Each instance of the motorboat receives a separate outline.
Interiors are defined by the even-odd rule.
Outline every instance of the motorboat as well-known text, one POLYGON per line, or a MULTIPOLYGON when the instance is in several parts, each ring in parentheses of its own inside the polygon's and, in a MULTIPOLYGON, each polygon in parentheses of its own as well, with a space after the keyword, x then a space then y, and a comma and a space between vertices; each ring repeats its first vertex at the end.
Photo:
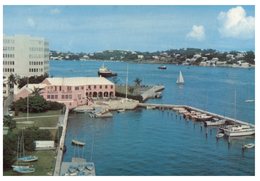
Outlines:
POLYGON ((222 119, 214 118, 212 119, 207 121, 206 120, 204 124, 207 126, 215 126, 224 125, 226 121, 227 120, 222 119))
POLYGON ((164 70, 168 68, 164 65, 160 66, 159 65, 158 69, 161 69, 164 70))
POLYGON ((216 134, 216 138, 220 138, 224 136, 224 135, 225 134, 220 132, 216 134))
POLYGON ((224 129, 224 134, 231 137, 236 136, 245 136, 254 135, 255 133, 255 128, 250 126, 251 125, 236 125, 234 126, 233 126, 229 128, 224 129))

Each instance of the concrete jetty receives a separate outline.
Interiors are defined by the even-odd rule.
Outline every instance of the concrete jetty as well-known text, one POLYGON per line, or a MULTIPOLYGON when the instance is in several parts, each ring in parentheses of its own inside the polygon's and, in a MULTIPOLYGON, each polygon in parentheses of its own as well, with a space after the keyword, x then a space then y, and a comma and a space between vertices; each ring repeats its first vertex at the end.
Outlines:
POLYGON ((65 141, 67 126, 68 117, 69 109, 67 106, 66 109, 62 123, 59 124, 62 125, 63 128, 62 133, 60 140, 60 141, 57 151, 58 153, 57 154, 55 168, 53 175, 55 176, 59 176, 60 175, 61 165, 63 157, 63 154, 65 141))
POLYGON ((143 103, 139 103, 138 105, 139 107, 143 107, 147 108, 152 107, 156 109, 164 109, 179 110, 185 109, 187 110, 200 112, 217 118, 224 119, 228 121, 233 122, 234 124, 251 125, 249 126, 255 127, 255 125, 247 122, 232 118, 221 115, 207 111, 190 106, 185 105, 181 105, 165 104, 159 104, 143 103))
POLYGON ((141 94, 143 101, 145 101, 150 98, 155 98, 157 97, 159 92, 163 90, 164 90, 165 87, 162 85, 157 85, 155 86, 154 86, 141 94))

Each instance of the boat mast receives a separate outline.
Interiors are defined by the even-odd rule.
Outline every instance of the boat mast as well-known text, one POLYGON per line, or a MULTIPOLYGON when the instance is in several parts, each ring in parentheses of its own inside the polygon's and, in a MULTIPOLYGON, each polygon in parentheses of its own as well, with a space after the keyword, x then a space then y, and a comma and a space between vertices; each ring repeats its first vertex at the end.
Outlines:
POLYGON ((125 99, 127 100, 128 89, 127 91, 128 87, 128 65, 127 63, 127 68, 126 81, 126 95, 125 99))
POLYGON ((18 135, 17 146, 17 161, 19 164, 18 160, 19 156, 19 137, 18 135))
MULTIPOLYGON (((27 117, 26 115, 27 119, 26 117, 28 123, 29 110, 29 94, 28 92, 27 100, 27 117)), ((27 78, 27 91, 28 91, 28 87, 29 81, 27 76, 27 78)))
POLYGON ((235 98, 234 103, 234 109, 235 107, 234 113, 235 115, 234 116, 236 121, 236 88, 235 90, 235 95, 234 100, 235 98))
POLYGON ((22 133, 21 142, 23 147, 21 148, 23 149, 22 152, 22 157, 26 156, 25 155, 24 141, 23 129, 22 128, 22 133))

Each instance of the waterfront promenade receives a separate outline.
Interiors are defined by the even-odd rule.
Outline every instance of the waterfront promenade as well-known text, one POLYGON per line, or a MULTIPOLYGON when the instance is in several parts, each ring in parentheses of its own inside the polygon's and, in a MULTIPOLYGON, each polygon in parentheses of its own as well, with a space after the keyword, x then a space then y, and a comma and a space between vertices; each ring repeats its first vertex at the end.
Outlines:
POLYGON ((57 148, 57 154, 55 168, 53 175, 55 176, 59 176, 60 175, 61 165, 63 157, 64 147, 65 140, 67 127, 68 116, 69 112, 69 108, 67 106, 66 109, 63 120, 61 121, 63 122, 59 124, 62 125, 63 129, 62 130, 62 134, 60 140, 59 146, 57 148))

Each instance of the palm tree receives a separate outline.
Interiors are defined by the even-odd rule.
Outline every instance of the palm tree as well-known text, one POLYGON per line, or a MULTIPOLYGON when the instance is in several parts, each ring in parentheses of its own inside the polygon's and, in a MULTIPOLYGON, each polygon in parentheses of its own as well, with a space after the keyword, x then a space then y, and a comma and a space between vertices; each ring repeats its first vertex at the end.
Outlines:
POLYGON ((31 94, 34 96, 39 95, 40 95, 40 94, 43 89, 43 88, 34 87, 34 89, 33 89, 31 94))
POLYGON ((16 86, 17 82, 17 78, 14 74, 10 74, 9 78, 8 76, 9 87, 12 88, 14 87, 15 84, 16 86))
POLYGON ((142 80, 139 78, 137 78, 134 80, 135 84, 136 87, 140 87, 142 80))

